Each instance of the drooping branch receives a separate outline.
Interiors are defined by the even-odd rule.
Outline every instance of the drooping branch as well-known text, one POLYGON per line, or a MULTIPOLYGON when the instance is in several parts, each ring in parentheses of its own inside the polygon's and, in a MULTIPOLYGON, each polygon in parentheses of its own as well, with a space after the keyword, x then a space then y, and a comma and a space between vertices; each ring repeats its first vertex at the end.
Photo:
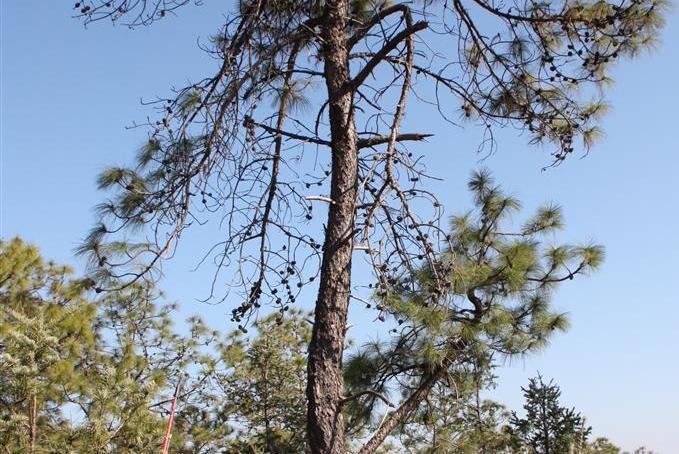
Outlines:
MULTIPOLYGON (((247 303, 242 306, 242 312, 246 312, 251 306, 256 304, 262 292, 262 282, 264 281, 266 270, 266 244, 268 240, 267 233, 271 212, 278 187, 278 183, 282 146, 282 134, 279 133, 275 136, 271 175, 261 220, 260 239, 259 276, 253 284, 247 303)), ((281 90, 280 105, 277 114, 276 131, 281 131, 285 122, 287 108, 291 89, 290 84, 297 57, 299 52, 300 47, 297 43, 292 47, 287 64, 287 72, 281 90)))

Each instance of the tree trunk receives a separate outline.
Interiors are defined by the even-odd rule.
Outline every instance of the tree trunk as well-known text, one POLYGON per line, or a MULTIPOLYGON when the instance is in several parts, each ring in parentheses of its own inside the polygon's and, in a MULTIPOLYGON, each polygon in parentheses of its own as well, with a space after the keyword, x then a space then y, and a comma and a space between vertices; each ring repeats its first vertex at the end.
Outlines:
POLYGON ((544 397, 543 396, 541 403, 542 420, 543 430, 544 444, 543 449, 544 447, 545 454, 551 454, 550 437, 549 429, 547 423, 547 417, 548 419, 547 411, 545 405, 544 397))
POLYGON ((30 454, 35 454, 36 450, 37 426, 37 395, 34 389, 29 406, 29 414, 30 436, 30 454))
POLYGON ((371 454, 375 452, 394 429, 406 419, 420 404, 436 384, 445 374, 447 369, 444 365, 439 367, 424 377, 418 387, 409 398, 400 405, 398 409, 391 413, 387 421, 380 425, 377 430, 364 446, 360 449, 359 454, 371 454))
POLYGON ((357 140, 353 112, 353 93, 348 88, 350 78, 347 39, 349 14, 347 1, 343 0, 328 0, 326 4, 321 27, 321 36, 323 40, 324 72, 328 94, 332 160, 330 203, 324 243, 324 250, 312 337, 309 350, 307 396, 308 400, 308 417, 307 426, 310 449, 313 454, 344 454, 344 420, 341 412, 344 389, 342 361, 350 291, 358 173, 357 140))

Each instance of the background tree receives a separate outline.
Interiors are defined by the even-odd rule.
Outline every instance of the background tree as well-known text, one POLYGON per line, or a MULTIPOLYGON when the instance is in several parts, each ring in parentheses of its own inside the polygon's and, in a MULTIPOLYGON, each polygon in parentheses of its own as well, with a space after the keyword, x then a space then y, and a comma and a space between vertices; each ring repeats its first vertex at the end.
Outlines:
POLYGON ((620 454, 621 450, 607 439, 608 438, 603 437, 599 437, 590 444, 588 448, 588 453, 604 454, 620 454))
POLYGON ((170 397, 179 379, 184 378, 172 452, 200 453, 213 451, 223 443, 230 428, 216 418, 215 396, 207 385, 216 365, 216 359, 203 351, 217 338, 196 317, 189 322, 190 335, 181 336, 172 329, 172 305, 157 306, 160 295, 152 286, 137 284, 93 302, 87 298, 91 282, 86 279, 75 279, 70 269, 42 259, 37 249, 18 239, 0 242, 0 423, 0 444, 6 452, 88 452, 93 450, 120 453, 158 452, 162 443, 170 397), (199 418, 190 410, 196 408, 208 417, 199 418))
POLYGON ((569 409, 561 406, 559 400, 561 393, 560 388, 552 381, 545 383, 540 375, 536 378, 531 378, 527 388, 522 388, 525 400, 524 409, 526 413, 524 418, 520 418, 513 412, 510 424, 521 437, 526 445, 530 447, 531 452, 538 454, 566 454, 574 452, 582 452, 586 450, 587 440, 591 432, 591 427, 586 426, 585 418, 573 408, 569 409))
POLYGON ((220 410, 237 429, 229 448, 230 452, 259 453, 289 452, 294 453, 307 451, 305 428, 306 417, 305 402, 306 372, 306 351, 311 333, 311 327, 305 314, 293 309, 285 319, 276 313, 254 323, 258 335, 247 338, 240 330, 233 333, 226 339, 221 349, 222 366, 217 380, 224 404, 220 410))
POLYGON ((67 394, 86 386, 83 377, 77 371, 82 365, 83 353, 93 346, 95 339, 92 323, 97 308, 85 299, 83 282, 73 279, 70 268, 43 261, 36 248, 16 238, 9 241, 0 240, 0 444, 8 452, 36 453, 40 445, 40 452, 59 450, 54 439, 63 428, 65 421, 58 408, 66 401, 67 394))
MULTIPOLYGON (((206 255, 221 269, 234 265, 236 282, 216 280, 211 293, 224 298, 229 283, 240 288, 240 303, 233 311, 233 319, 245 325, 264 301, 281 310, 296 301, 300 289, 318 275, 318 294, 308 363, 309 441, 312 452, 342 452, 345 437, 343 365, 346 322, 352 288, 351 269, 354 248, 362 249, 384 288, 394 270, 412 274, 424 259, 441 294, 447 292, 446 272, 438 267, 436 252, 446 244, 446 232, 440 227, 441 205, 425 184, 426 170, 422 160, 406 148, 406 142, 425 139, 429 131, 401 132, 411 94, 449 120, 459 115, 482 126, 492 147, 494 127, 513 126, 527 133, 532 143, 552 143, 554 164, 569 156, 581 138, 586 148, 598 134, 596 119, 605 109, 605 103, 590 100, 591 91, 580 87, 607 83, 609 66, 620 57, 633 55, 653 41, 662 22, 663 0, 513 2, 507 5, 491 0, 458 0, 417 4, 334 0, 324 2, 244 0, 216 36, 208 52, 219 61, 217 72, 158 101, 158 119, 148 122, 149 136, 136 167, 111 169, 102 175, 100 186, 117 190, 115 198, 99 207, 104 222, 92 232, 85 247, 103 279, 102 289, 114 287, 106 278, 135 279, 152 271, 173 250, 185 229, 217 215, 225 230, 206 255), (310 230, 305 225, 319 211, 318 202, 328 205, 324 229, 310 230), (147 237, 125 245, 123 230, 146 225, 147 237)), ((189 0, 78 0, 75 11, 87 22, 107 18, 133 26, 148 24, 175 12, 189 0)))
POLYGON ((488 369, 472 370, 455 373, 454 387, 447 383, 438 383, 409 420, 400 426, 394 435, 409 452, 423 453, 497 454, 515 452, 514 439, 506 427, 510 414, 504 406, 491 400, 482 398, 480 393, 486 393, 494 387, 494 378, 488 369))
POLYGON ((217 367, 217 360, 212 350, 220 337, 219 333, 208 329, 198 317, 188 318, 186 335, 179 334, 172 321, 176 305, 162 303, 162 294, 149 283, 128 287, 118 292, 107 294, 98 302, 99 310, 96 326, 100 337, 97 351, 88 357, 83 372, 89 385, 87 390, 69 399, 86 415, 85 422, 77 427, 81 449, 112 450, 116 452, 158 452, 162 444, 172 395, 179 385, 177 413, 171 446, 173 452, 198 453, 212 452, 226 445, 225 438, 232 429, 217 418, 217 406, 220 396, 211 386, 211 379, 217 367))

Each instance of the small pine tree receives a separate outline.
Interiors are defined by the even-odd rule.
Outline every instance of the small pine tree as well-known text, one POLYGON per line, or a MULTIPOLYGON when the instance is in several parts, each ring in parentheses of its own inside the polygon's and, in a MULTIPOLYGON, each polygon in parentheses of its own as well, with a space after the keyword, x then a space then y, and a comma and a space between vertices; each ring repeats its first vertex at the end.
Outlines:
POLYGON ((229 444, 229 452, 250 453, 294 453, 307 451, 305 423, 306 415, 305 389, 306 385, 306 350, 311 334, 311 326, 306 320, 308 315, 293 309, 283 318, 281 314, 274 314, 261 319, 254 324, 258 334, 249 338, 240 330, 232 332, 220 349, 222 368, 216 375, 219 388, 223 390, 221 414, 237 428, 229 444))
POLYGON ((495 387, 494 378, 487 369, 470 368, 466 370, 457 370, 454 376, 455 386, 445 383, 440 383, 436 385, 422 406, 420 406, 409 421, 400 427, 397 433, 404 446, 411 452, 422 454, 499 454, 512 452, 512 434, 505 428, 511 414, 502 404, 481 397, 481 391, 495 387))
POLYGON ((610 442, 607 438, 603 437, 599 437, 592 442, 588 447, 587 454, 620 454, 621 451, 619 447, 610 442))
POLYGON ((516 412, 512 414, 510 424, 515 432, 532 452, 536 454, 571 454, 585 451, 587 439, 591 432, 591 427, 587 426, 584 417, 573 408, 569 409, 560 405, 559 400, 562 390, 551 380, 546 384, 539 374, 537 378, 530 378, 528 387, 522 388, 525 400, 524 409, 526 413, 525 418, 519 418, 516 412))
POLYGON ((88 356, 85 371, 89 385, 73 399, 86 416, 81 424, 77 424, 75 442, 80 450, 93 449, 100 451, 152 453, 160 451, 163 440, 173 393, 180 386, 171 444, 172 452, 209 452, 223 448, 231 428, 218 419, 216 408, 220 394, 208 384, 216 369, 217 360, 211 349, 220 337, 220 333, 210 330, 197 316, 187 319, 188 335, 179 334, 173 326, 175 304, 164 303, 162 293, 148 283, 141 283, 106 295, 98 301, 99 311, 95 325, 100 338, 96 351, 88 356))

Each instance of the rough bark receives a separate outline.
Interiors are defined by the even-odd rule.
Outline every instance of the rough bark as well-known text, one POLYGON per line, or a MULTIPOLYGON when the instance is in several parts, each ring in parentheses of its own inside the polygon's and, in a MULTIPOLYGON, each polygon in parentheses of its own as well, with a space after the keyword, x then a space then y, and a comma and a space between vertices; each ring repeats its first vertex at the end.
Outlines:
POLYGON ((307 396, 308 400, 308 421, 307 426, 311 453, 335 454, 344 453, 344 441, 345 424, 341 411, 344 394, 344 386, 342 362, 350 292, 354 226, 357 195, 358 151, 353 112, 352 90, 348 89, 350 79, 347 40, 349 14, 347 1, 342 0, 327 1, 321 28, 321 36, 323 40, 324 70, 329 102, 329 114, 332 156, 331 197, 327 222, 318 298, 316 303, 314 324, 309 351, 307 396))

